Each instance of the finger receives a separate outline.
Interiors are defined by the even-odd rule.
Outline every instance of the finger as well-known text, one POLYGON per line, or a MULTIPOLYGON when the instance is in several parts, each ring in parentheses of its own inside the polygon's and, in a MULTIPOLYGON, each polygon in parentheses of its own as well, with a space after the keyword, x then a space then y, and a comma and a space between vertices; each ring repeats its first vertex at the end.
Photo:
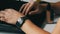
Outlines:
POLYGON ((4 11, 0 11, 0 15, 4 15, 6 13, 4 11))
POLYGON ((29 15, 39 14, 36 12, 38 11, 33 11, 29 12, 29 15))
POLYGON ((8 12, 13 12, 11 11, 15 9, 13 9, 6 9, 3 11, 8 12))
POLYGON ((3 17, 4 17, 5 13, 2 11, 0 11, 0 18, 3 17))
POLYGON ((25 13, 26 16, 32 8, 34 4, 35 3, 30 3, 30 4, 25 13))
POLYGON ((29 12, 29 16, 30 15, 34 14, 34 11, 29 12))
POLYGON ((0 17, 1 22, 2 21, 3 21, 7 20, 3 17, 0 17))
POLYGON ((25 7, 24 8, 23 13, 22 11, 23 15, 28 7, 29 7, 30 3, 27 3, 25 7))
POLYGON ((5 13, 2 13, 2 11, 0 11, 0 17, 4 16, 5 13))
POLYGON ((4 18, 7 14, 7 11, 1 11, 0 14, 0 16, 4 16, 4 18))
POLYGON ((40 12, 38 8, 37 8, 33 11, 29 12, 29 15, 39 14, 40 12))
POLYGON ((0 16, 1 18, 5 18, 6 19, 8 14, 10 14, 6 11, 0 11, 0 16))
POLYGON ((18 12, 16 10, 12 9, 5 9, 4 12, 5 10, 5 15, 11 15, 16 12, 18 12))
POLYGON ((22 6, 19 11, 20 12, 22 12, 23 8, 27 5, 25 4, 23 5, 22 6))

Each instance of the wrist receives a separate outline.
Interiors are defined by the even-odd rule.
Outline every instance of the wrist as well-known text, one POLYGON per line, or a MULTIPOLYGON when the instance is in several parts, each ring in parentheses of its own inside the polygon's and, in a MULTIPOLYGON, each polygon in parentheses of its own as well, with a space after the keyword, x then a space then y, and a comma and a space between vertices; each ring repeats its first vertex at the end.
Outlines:
POLYGON ((26 20, 27 20, 29 19, 25 16, 21 17, 17 20, 16 25, 18 28, 22 27, 26 20))
POLYGON ((20 17, 24 17, 26 15, 20 14, 19 13, 14 23, 15 26, 17 22, 20 17))
POLYGON ((29 23, 29 19, 28 19, 26 20, 25 21, 21 28, 23 28, 27 25, 29 25, 28 21, 29 23))

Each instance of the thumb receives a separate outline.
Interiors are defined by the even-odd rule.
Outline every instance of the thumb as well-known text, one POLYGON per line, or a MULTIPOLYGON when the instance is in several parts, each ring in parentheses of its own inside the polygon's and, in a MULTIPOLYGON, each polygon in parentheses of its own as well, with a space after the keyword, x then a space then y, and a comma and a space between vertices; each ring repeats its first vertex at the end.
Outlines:
POLYGON ((37 14, 36 11, 33 11, 29 12, 29 15, 32 15, 37 14))

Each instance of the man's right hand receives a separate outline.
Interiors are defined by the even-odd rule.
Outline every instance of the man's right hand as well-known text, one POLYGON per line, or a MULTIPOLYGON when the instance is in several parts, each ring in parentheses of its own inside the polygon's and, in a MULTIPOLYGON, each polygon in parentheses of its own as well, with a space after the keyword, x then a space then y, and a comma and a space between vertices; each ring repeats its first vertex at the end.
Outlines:
POLYGON ((19 11, 22 11, 22 14, 27 15, 27 14, 32 15, 40 12, 39 7, 39 3, 35 2, 29 2, 31 3, 27 3, 23 5, 22 6, 19 11), (34 10, 33 11, 30 9, 34 8, 34 10), (22 10, 23 8, 23 12, 22 10))

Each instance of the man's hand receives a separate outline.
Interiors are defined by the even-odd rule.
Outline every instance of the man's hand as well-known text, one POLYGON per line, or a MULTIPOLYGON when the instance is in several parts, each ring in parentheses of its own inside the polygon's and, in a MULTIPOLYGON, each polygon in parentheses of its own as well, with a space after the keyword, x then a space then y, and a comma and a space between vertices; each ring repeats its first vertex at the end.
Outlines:
POLYGON ((3 21, 4 21, 10 24, 16 24, 16 23, 19 18, 19 17, 23 17, 24 15, 20 13, 15 10, 11 9, 5 9, 4 11, 0 11, 0 20, 3 21))
POLYGON ((27 3, 23 5, 22 6, 19 11, 22 11, 22 14, 26 15, 29 14, 29 15, 39 13, 40 12, 39 7, 39 3, 35 2, 29 2, 31 3, 27 3), (22 10, 23 8, 23 12, 22 10), (33 9, 32 10, 32 8, 33 8, 33 9))

